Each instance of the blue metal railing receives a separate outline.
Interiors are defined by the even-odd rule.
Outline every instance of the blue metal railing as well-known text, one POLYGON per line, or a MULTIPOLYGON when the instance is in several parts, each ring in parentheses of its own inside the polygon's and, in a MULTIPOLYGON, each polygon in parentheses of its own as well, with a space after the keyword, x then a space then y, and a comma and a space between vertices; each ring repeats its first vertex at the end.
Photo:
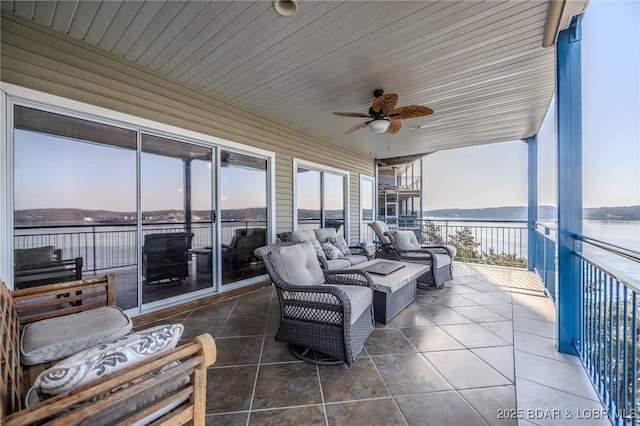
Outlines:
MULTIPOLYGON (((640 344, 638 337, 640 326, 638 315, 640 287, 629 280, 609 270, 598 262, 581 253, 575 253, 581 260, 581 290, 583 310, 580 341, 576 343, 576 348, 608 411, 613 424, 618 425, 637 425, 640 414, 638 407, 640 395, 638 394, 640 361, 638 355, 640 344)), ((610 254, 614 254, 636 264, 640 269, 640 253, 587 237, 577 236, 577 240, 610 254)))
MULTIPOLYGON (((579 340, 575 342, 577 352, 604 404, 614 425, 637 425, 640 418, 638 389, 640 385, 638 371, 640 367, 638 356, 640 349, 639 333, 640 325, 638 316, 640 288, 633 278, 627 278, 622 273, 604 265, 614 264, 613 257, 617 258, 616 263, 626 262, 630 269, 640 270, 640 253, 581 235, 574 235, 575 240, 581 243, 581 250, 572 254, 580 259, 581 330, 579 340)), ((556 274, 556 227, 537 223, 537 247, 535 267, 549 294, 555 301, 556 289, 559 284, 556 274)))
POLYGON ((536 223, 536 256, 533 262, 534 269, 538 274, 544 285, 547 293, 555 303, 556 300, 557 288, 557 280, 556 275, 557 267, 556 244, 556 229, 555 225, 536 223))

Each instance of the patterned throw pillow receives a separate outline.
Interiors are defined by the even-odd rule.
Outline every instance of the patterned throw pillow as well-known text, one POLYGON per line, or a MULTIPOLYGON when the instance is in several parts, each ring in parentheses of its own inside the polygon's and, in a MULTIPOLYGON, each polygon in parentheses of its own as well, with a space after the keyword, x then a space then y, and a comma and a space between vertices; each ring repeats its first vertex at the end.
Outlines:
POLYGON ((328 242, 326 242, 321 244, 321 246, 328 260, 329 259, 336 259, 344 257, 343 253, 337 247, 332 244, 328 242))
POLYGON ((330 241, 342 252, 343 256, 347 256, 352 254, 345 239, 342 235, 338 235, 336 238, 332 238, 330 241))
POLYGON ((184 328, 182 324, 172 324, 153 327, 139 332, 130 334, 113 341, 101 344, 78 353, 64 360, 38 375, 34 383, 34 387, 39 394, 56 395, 70 390, 99 379, 105 375, 113 373, 135 364, 143 362, 150 357, 167 352, 175 348, 183 332, 184 328))

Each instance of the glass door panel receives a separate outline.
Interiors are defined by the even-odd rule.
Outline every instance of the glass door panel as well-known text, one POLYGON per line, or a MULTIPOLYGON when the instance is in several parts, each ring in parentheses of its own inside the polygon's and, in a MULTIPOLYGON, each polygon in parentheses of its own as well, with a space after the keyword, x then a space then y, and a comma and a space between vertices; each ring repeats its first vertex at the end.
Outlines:
POLYGON ((85 279, 109 273, 116 274, 116 304, 125 310, 139 306, 137 284, 136 180, 137 131, 22 106, 14 106, 14 113, 14 288, 23 288, 78 279, 85 279))
POLYGON ((216 264, 214 221, 212 155, 212 148, 142 133, 141 140, 141 158, 140 175, 142 222, 142 302, 148 303, 212 287, 216 264))
POLYGON ((345 219, 345 198, 344 194, 345 180, 345 176, 324 172, 324 186, 323 190, 324 198, 324 227, 330 228, 335 228, 338 234, 344 235, 345 219))
POLYGON ((297 229, 302 230, 310 230, 321 227, 322 211, 321 203, 322 199, 321 194, 321 172, 298 167, 297 172, 296 183, 297 225, 297 229))
POLYGON ((361 179, 361 214, 360 237, 361 241, 369 242, 374 241, 372 228, 367 225, 373 222, 374 218, 374 183, 373 178, 362 176, 361 179))
POLYGON ((221 149, 220 156, 220 193, 222 280, 223 286, 245 279, 266 274, 265 264, 254 255, 254 250, 267 244, 268 227, 269 223, 267 197, 268 192, 267 181, 267 160, 241 153, 221 149))

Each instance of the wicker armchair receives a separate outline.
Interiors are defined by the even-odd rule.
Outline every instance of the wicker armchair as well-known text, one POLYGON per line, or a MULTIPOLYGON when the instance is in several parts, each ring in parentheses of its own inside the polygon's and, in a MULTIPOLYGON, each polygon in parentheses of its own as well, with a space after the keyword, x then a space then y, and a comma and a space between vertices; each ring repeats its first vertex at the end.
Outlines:
POLYGON ((417 278, 417 287, 422 288, 431 287, 440 288, 444 287, 445 282, 452 279, 453 259, 449 246, 420 246, 413 231, 402 231, 396 230, 383 233, 389 240, 391 245, 391 249, 395 254, 397 260, 407 262, 425 264, 431 266, 428 272, 417 278))
POLYGON ((346 362, 350 367, 361 350, 365 341, 375 327, 373 316, 372 292, 372 279, 366 272, 349 270, 330 271, 321 269, 312 245, 308 242, 295 243, 285 242, 259 248, 255 250, 255 254, 264 261, 268 272, 277 289, 281 314, 279 328, 274 340, 288 343, 291 353, 298 358, 316 364, 332 364, 346 362))
MULTIPOLYGON (((386 232, 390 232, 390 230, 385 222, 381 221, 375 221, 368 224, 372 229, 379 241, 374 241, 377 247, 376 258, 384 258, 397 260, 397 255, 396 250, 393 246, 390 239, 386 234, 386 232)), ((456 247, 451 245, 420 245, 419 243, 420 249, 428 249, 445 247, 451 258, 454 259, 457 253, 456 247)))

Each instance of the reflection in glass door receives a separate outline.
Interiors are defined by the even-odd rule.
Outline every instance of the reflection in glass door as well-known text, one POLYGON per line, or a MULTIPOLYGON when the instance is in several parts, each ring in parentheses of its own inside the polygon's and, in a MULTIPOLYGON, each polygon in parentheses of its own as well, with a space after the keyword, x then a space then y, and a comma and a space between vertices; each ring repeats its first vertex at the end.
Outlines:
POLYGON ((211 287, 215 275, 214 226, 215 222, 213 198, 212 148, 142 133, 140 176, 142 221, 142 302, 148 303, 211 287))
POLYGON ((14 174, 13 180, 14 232, 14 288, 19 289, 111 274, 116 275, 116 303, 120 308, 129 309, 139 307, 137 280, 136 185, 136 154, 137 134, 134 130, 19 105, 14 106, 13 156, 14 174))
POLYGON ((324 222, 323 227, 336 229, 337 233, 344 236, 345 218, 345 199, 344 195, 345 181, 345 177, 341 175, 337 175, 332 173, 324 172, 324 179, 323 192, 324 198, 323 202, 324 210, 324 222))
POLYGON ((221 150, 220 155, 220 191, 221 233, 222 283, 225 285, 249 278, 266 274, 266 270, 262 261, 255 256, 254 250, 268 243, 267 232, 269 221, 267 203, 267 160, 246 154, 225 150, 221 150))

